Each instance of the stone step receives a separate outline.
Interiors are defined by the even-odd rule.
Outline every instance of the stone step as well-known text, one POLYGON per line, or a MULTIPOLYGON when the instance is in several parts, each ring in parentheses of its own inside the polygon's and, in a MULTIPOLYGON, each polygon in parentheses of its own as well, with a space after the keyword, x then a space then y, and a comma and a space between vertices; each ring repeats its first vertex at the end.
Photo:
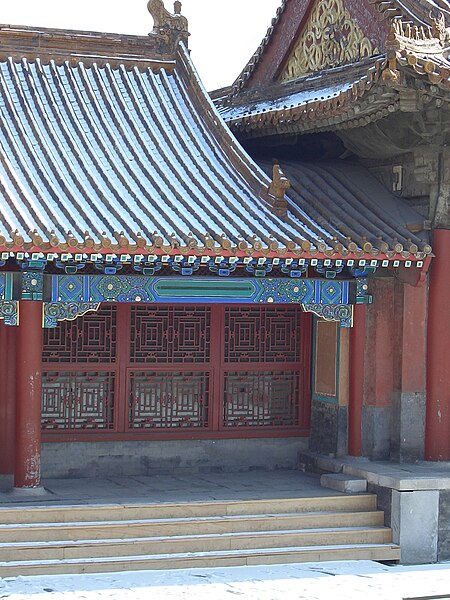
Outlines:
POLYGON ((345 493, 349 493, 353 494, 358 493, 362 493, 367 491, 367 483, 366 479, 361 478, 341 473, 328 473, 321 476, 320 481, 321 486, 345 493))
POLYGON ((125 505, 113 504, 77 505, 10 507, 0 507, 0 524, 41 523, 58 523, 78 521, 113 521, 139 519, 150 519, 179 518, 203 516, 224 516, 258 514, 334 511, 367 510, 376 509, 376 496, 368 494, 357 496, 348 496, 344 495, 256 500, 199 502, 185 503, 157 503, 125 505))
POLYGON ((246 532, 183 536, 178 535, 143 538, 90 540, 29 543, 20 543, 0 544, 0 561, 21 561, 108 557, 166 554, 274 548, 282 546, 286 547, 336 545, 369 544, 389 543, 392 538, 391 530, 384 527, 348 527, 337 529, 331 528, 285 531, 246 532))
POLYGON ((141 570, 214 567, 291 563, 298 562, 315 562, 335 560, 372 560, 395 561, 401 559, 399 546, 388 544, 378 544, 302 547, 285 547, 265 549, 238 550, 154 555, 102 558, 45 560, 39 561, 22 561, 0 562, 0 577, 26 575, 65 574, 109 572, 128 570, 141 570))
POLYGON ((13 525, 0 525, 0 543, 13 542, 28 542, 72 540, 120 539, 169 535, 209 534, 232 533, 244 531, 251 532, 284 530, 317 529, 325 527, 374 526, 383 525, 384 516, 382 511, 368 510, 370 511, 296 513, 263 515, 245 515, 222 517, 194 517, 171 519, 90 522, 84 521, 68 523, 37 523, 13 525))
POLYGON ((66 506, 0 508, 0 576, 6 576, 60 573, 104 572, 128 569, 160 569, 331 560, 366 558, 374 560, 399 560, 399 548, 391 543, 392 531, 383 526, 384 514, 376 509, 376 496, 368 494, 349 496, 343 495, 247 501, 114 505, 66 506))

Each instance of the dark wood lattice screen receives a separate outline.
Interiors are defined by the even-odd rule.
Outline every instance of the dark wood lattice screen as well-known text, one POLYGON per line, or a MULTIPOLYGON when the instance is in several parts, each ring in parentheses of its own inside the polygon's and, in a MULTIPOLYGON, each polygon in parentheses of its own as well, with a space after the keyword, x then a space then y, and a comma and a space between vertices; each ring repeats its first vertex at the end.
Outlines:
POLYGON ((72 373, 64 372, 46 372, 44 380, 42 405, 42 425, 44 429, 52 430, 65 429, 112 429, 114 424, 114 395, 115 373, 83 372, 72 373))
POLYGON ((42 422, 44 430, 58 432, 107 431, 132 434, 191 431, 204 432, 298 428, 303 426, 301 396, 302 382, 300 309, 293 306, 254 306, 104 305, 98 312, 45 331, 43 355, 44 366, 43 381, 42 422))
POLYGON ((208 426, 209 382, 209 373, 201 372, 132 372, 130 376, 130 401, 129 424, 132 429, 153 428, 162 429, 166 428, 189 427, 199 428, 208 426))
POLYGON ((159 306, 131 306, 131 329, 134 333, 131 338, 130 351, 129 403, 128 426, 130 430, 149 429, 207 428, 209 424, 209 394, 211 371, 211 308, 207 306, 194 306, 190 307, 157 305, 159 306), (138 371, 131 370, 133 366, 140 363, 165 365, 166 371, 143 370, 141 364, 138 371), (192 371, 192 364, 201 365, 201 371, 192 371))
POLYGON ((300 349, 299 338, 299 316, 298 309, 294 307, 231 307, 225 309, 225 344, 224 359, 225 363, 236 362, 269 363, 293 363, 298 362, 300 349))
POLYGON ((117 358, 117 310, 115 306, 104 306, 98 312, 74 321, 62 322, 57 328, 44 330, 43 367, 42 426, 44 430, 114 430, 115 391, 117 375, 115 365, 117 358))
POLYGON ((172 364, 177 363, 208 363, 210 359, 211 311, 210 307, 196 307, 186 308, 182 306, 131 306, 131 330, 133 334, 131 338, 130 359, 131 364, 144 363, 172 364))
POLYGON ((116 357, 117 321, 117 309, 113 306, 104 306, 96 313, 89 315, 89 318, 84 318, 61 322, 58 327, 44 330, 43 361, 53 363, 108 363, 115 362, 116 357))
POLYGON ((300 312, 296 306, 236 307, 225 307, 224 338, 224 368, 223 427, 282 427, 299 425, 300 325, 300 312))

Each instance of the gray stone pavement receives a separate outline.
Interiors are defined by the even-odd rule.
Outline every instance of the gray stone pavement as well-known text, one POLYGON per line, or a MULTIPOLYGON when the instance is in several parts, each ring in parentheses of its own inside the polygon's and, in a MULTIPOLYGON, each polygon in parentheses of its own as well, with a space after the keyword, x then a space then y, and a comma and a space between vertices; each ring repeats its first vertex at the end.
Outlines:
MULTIPOLYGON (((0 506, 13 505, 18 503, 37 504, 69 504, 141 502, 183 502, 242 499, 260 499, 278 497, 296 497, 320 495, 334 495, 340 493, 320 486, 320 476, 298 470, 289 470, 197 473, 180 470, 177 474, 102 478, 44 479, 41 489, 27 492, 13 490, 13 481, 11 476, 0 475, 0 506)), ((339 458, 315 457, 316 466, 325 471, 340 473, 365 478, 369 483, 399 491, 437 490, 450 490, 450 462, 442 463, 425 462, 414 464, 407 464, 371 461, 367 459, 350 457, 339 458)))
POLYGON ((349 457, 335 458, 330 458, 308 453, 302 454, 306 460, 314 460, 317 467, 323 470, 337 473, 341 472, 353 476, 365 478, 368 483, 401 491, 432 490, 445 490, 450 489, 450 462, 429 462, 423 461, 415 463, 401 463, 377 461, 371 461, 366 458, 349 457))
POLYGON ((299 471, 291 470, 259 471, 236 473, 202 473, 107 478, 59 479, 44 479, 42 489, 28 491, 12 490, 12 481, 10 477, 0 476, 0 506, 23 504, 44 505, 52 504, 127 503, 192 502, 196 501, 249 500, 274 498, 306 497, 339 495, 339 492, 320 487, 320 476, 313 474, 306 474, 299 471))

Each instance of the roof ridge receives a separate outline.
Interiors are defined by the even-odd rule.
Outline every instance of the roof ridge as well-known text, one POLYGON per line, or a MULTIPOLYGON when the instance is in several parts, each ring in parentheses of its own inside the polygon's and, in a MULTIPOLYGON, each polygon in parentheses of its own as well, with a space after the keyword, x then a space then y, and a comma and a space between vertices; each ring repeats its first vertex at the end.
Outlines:
POLYGON ((147 7, 154 22, 153 30, 146 36, 115 33, 108 33, 67 29, 4 24, 0 24, 0 59, 8 57, 20 59, 25 57, 32 60, 39 58, 47 60, 86 62, 118 62, 133 65, 137 62, 141 62, 146 66, 166 66, 168 61, 174 61, 178 43, 182 41, 187 43, 189 32, 186 18, 180 14, 181 2, 175 2, 175 14, 171 13, 165 9, 162 0, 150 0, 147 7))
POLYGON ((230 98, 242 88, 253 72, 265 50, 265 48, 268 44, 279 21, 286 7, 288 0, 282 0, 281 5, 277 8, 275 17, 271 19, 271 24, 268 28, 265 35, 257 48, 241 72, 231 86, 230 98))

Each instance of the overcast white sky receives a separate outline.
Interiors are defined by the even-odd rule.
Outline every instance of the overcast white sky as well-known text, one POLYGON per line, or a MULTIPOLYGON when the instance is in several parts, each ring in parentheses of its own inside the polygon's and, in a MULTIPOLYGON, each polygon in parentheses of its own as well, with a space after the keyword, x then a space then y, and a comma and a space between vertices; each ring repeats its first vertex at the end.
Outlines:
MULTIPOLYGON (((212 90, 232 83, 262 40, 282 0, 183 0, 182 12, 188 19, 191 36, 190 45, 193 60, 208 90, 212 90)), ((153 22, 146 8, 147 0, 76 0, 72 3, 65 0, 0 0, 0 24, 29 25, 142 35, 146 35, 152 28, 153 22)), ((173 0, 165 0, 165 7, 172 12, 173 8, 173 0)))

